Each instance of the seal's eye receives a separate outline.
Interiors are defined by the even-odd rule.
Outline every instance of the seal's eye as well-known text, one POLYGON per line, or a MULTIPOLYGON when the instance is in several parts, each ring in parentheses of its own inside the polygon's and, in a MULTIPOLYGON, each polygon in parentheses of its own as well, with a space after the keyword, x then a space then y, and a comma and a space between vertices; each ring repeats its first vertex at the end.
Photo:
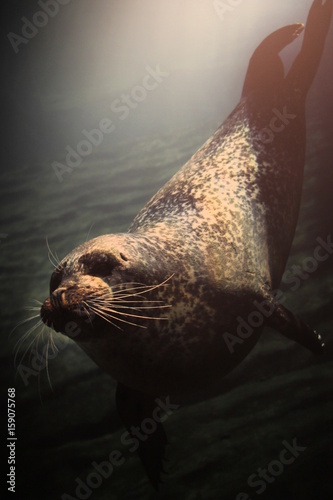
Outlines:
POLYGON ((103 277, 110 276, 113 270, 121 264, 114 255, 101 252, 91 252, 93 253, 86 254, 79 258, 79 263, 84 264, 85 272, 92 276, 103 277))

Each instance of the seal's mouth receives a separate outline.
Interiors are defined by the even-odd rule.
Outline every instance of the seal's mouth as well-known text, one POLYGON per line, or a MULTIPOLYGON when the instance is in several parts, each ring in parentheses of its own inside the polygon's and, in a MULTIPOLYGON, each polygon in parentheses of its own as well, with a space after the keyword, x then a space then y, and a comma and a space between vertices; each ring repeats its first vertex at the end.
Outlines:
POLYGON ((54 319, 53 309, 51 305, 51 299, 47 298, 42 305, 40 313, 42 321, 48 326, 51 327, 57 331, 60 331, 54 327, 54 319))
MULTIPOLYGON (((73 331, 79 332, 83 331, 90 332, 95 320, 95 316, 88 304, 87 291, 87 286, 82 287, 77 284, 67 287, 61 286, 52 292, 50 296, 43 302, 40 312, 41 318, 43 322, 57 332, 62 333, 73 338, 73 331)), ((90 284, 88 290, 95 290, 90 284)))
POLYGON ((58 282, 54 288, 54 282, 50 288, 51 294, 44 302, 40 311, 41 318, 43 322, 54 330, 73 338, 73 330, 88 333, 100 323, 100 318, 96 317, 93 307, 94 301, 101 296, 113 296, 109 286, 100 278, 87 275, 79 275, 75 279, 71 278, 58 282))
POLYGON ((72 308, 66 308, 62 302, 53 294, 43 302, 40 312, 41 318, 43 322, 57 332, 59 332, 71 337, 73 336, 73 331, 81 331, 92 320, 89 316, 89 311, 82 306, 81 307, 77 306, 72 308))

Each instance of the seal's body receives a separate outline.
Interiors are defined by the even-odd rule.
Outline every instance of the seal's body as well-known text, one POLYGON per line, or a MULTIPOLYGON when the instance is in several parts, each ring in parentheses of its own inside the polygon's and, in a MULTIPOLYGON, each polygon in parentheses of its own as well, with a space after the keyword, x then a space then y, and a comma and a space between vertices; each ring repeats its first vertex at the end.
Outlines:
MULTIPOLYGON (((315 0, 310 12, 302 49, 286 78, 278 53, 302 32, 303 26, 298 23, 278 30, 265 39, 255 52, 250 62, 240 103, 213 136, 153 198, 135 218, 127 234, 100 236, 78 247, 63 260, 51 278, 50 296, 43 304, 41 315, 44 322, 69 335, 68 324, 77 324, 75 340, 102 368, 118 380, 118 408, 128 428, 150 414, 155 396, 170 396, 174 402, 212 396, 220 391, 223 377, 243 359, 257 342, 263 326, 267 324, 317 353, 322 349, 320 337, 279 303, 273 292, 280 282, 295 231, 300 202, 305 152, 305 98, 319 64, 332 11, 332 0, 325 3, 315 0)), ((144 442, 139 451, 152 481, 156 484, 165 441, 161 425, 148 442, 159 442, 159 448, 144 442)))

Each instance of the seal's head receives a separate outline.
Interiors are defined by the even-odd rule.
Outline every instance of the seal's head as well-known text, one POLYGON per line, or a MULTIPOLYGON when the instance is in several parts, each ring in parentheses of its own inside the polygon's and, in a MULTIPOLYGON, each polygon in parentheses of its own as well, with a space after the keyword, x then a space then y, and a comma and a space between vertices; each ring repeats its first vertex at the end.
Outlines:
POLYGON ((99 333, 105 329, 122 330, 125 323, 127 328, 142 328, 149 319, 157 319, 162 308, 159 300, 153 301, 149 300, 151 290, 157 288, 155 283, 147 283, 146 261, 143 247, 141 252, 132 235, 119 235, 101 236, 83 244, 72 251, 64 258, 53 272, 50 282, 50 295, 44 302, 41 308, 41 317, 44 323, 57 331, 71 337, 76 336, 75 341, 87 341, 92 333, 99 333), (154 315, 145 310, 154 308, 154 315), (139 280, 142 275, 143 281, 139 280))

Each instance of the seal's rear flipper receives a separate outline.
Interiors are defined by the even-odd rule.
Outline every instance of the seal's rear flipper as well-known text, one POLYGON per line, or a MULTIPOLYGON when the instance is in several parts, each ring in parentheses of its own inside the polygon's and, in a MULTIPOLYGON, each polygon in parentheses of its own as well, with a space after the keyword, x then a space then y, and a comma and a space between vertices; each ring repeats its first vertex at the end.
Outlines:
POLYGON ((307 19, 302 47, 300 52, 293 64, 286 78, 288 85, 292 88, 299 90, 305 98, 310 87, 317 72, 324 47, 332 16, 333 6, 333 0, 326 0, 323 5, 322 0, 314 0, 307 19))
POLYGON ((153 418, 156 412, 159 408, 153 397, 143 393, 128 388, 118 382, 116 394, 116 401, 117 409, 122 421, 129 432, 129 436, 125 441, 132 446, 128 449, 133 452, 137 451, 146 471, 148 477, 155 489, 158 489, 158 486, 161 481, 160 477, 163 470, 163 461, 165 457, 165 448, 167 444, 167 438, 163 427, 160 418, 153 418), (147 423, 153 423, 153 428, 149 425, 147 433, 143 432, 147 423))
POLYGON ((317 72, 332 17, 333 5, 333 0, 326 0, 324 4, 319 0, 314 0, 306 22, 302 47, 288 74, 285 79, 283 65, 279 53, 289 44, 299 36, 305 27, 299 23, 286 26, 277 30, 264 39, 254 52, 249 64, 241 97, 245 97, 252 93, 260 98, 273 96, 285 81, 288 87, 300 92, 304 99, 317 72))
POLYGON ((298 343, 315 354, 321 354, 324 348, 324 344, 321 339, 321 336, 314 331, 307 325, 287 309, 273 299, 271 298, 270 303, 272 312, 270 316, 267 320, 267 325, 278 331, 286 337, 298 343))
POLYGON ((279 54, 287 45, 291 43, 300 35, 304 28, 304 24, 297 23, 279 29, 272 33, 262 41, 253 54, 248 67, 242 93, 242 97, 246 97, 252 93, 261 98, 266 95, 271 96, 279 90, 284 81, 284 67, 279 54))

